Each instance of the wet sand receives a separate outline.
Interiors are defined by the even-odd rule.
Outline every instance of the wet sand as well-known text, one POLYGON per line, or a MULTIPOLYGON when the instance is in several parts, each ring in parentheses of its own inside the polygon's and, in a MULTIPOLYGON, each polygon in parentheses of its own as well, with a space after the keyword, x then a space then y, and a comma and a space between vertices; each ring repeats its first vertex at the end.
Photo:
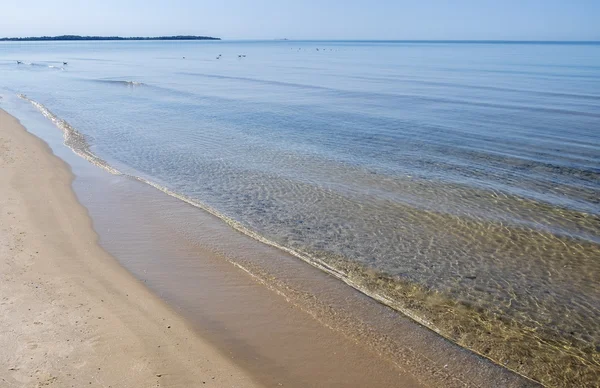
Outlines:
POLYGON ((85 209, 78 202, 71 188, 72 175, 68 166, 52 154, 47 145, 24 130, 14 118, 0 110, 0 387, 39 387, 44 386, 67 387, 183 387, 202 386, 225 387, 259 387, 247 373, 196 334, 184 320, 125 270, 97 244, 97 238, 85 209))
POLYGON ((267 386, 276 386, 275 381, 282 381, 286 387, 407 387, 415 385, 434 387, 486 387, 490 382, 499 387, 527 387, 535 384, 448 341, 388 307, 377 302, 335 278, 278 249, 265 245, 233 230, 217 218, 130 178, 109 176, 108 181, 102 181, 100 174, 79 179, 74 186, 92 215, 103 246, 148 286, 189 319, 203 336, 228 353, 236 355, 236 360, 267 386), (101 187, 111 186, 109 192, 101 187))
POLYGON ((85 205, 94 225, 71 191, 69 167, 51 154, 47 146, 23 130, 11 117, 1 113, 2 164, 11 167, 2 173, 7 182, 21 182, 19 186, 3 184, 3 198, 17 198, 23 213, 47 214, 45 224, 21 216, 21 224, 2 213, 2 229, 13 228, 8 235, 28 252, 26 270, 11 282, 24 284, 19 290, 3 281, 2 297, 15 303, 1 306, 8 317, 8 307, 17 321, 43 322, 17 328, 12 320, 1 325, 18 332, 3 345, 26 343, 9 364, 30 357, 29 342, 42 342, 38 364, 15 366, 11 374, 26 370, 18 378, 31 375, 28 385, 36 384, 34 370, 39 369, 51 378, 64 377, 79 377, 77 387, 89 376, 109 376, 90 381, 95 385, 123 386, 123 376, 141 376, 129 386, 197 386, 203 381, 214 386, 234 386, 341 387, 497 386, 508 387, 536 386, 532 382, 459 347, 322 272, 282 252, 236 232, 211 215, 130 178, 112 175, 61 149, 54 150, 71 165, 76 177, 73 183, 78 199, 85 205), (56 262, 35 260, 38 254, 62 246, 70 247, 69 254, 53 253, 56 262), (130 275, 96 244, 97 238, 102 246, 136 277, 130 275), (44 353, 59 352, 51 365, 45 360, 44 353), (175 310, 176 314, 147 291, 145 285, 175 310), (48 331, 64 333, 49 341, 48 331), (27 310, 43 295, 35 312, 27 310), (41 176, 48 180, 47 187, 35 181, 41 176), (36 154, 38 161, 17 157, 36 154), (70 353, 58 346, 66 340, 70 353), (46 318, 48 305, 57 310, 46 318), (22 299, 17 312, 15 294, 22 299), (91 365, 95 359, 110 364, 91 365), (30 202, 19 200, 27 193, 30 202), (49 244, 42 235, 53 236, 49 244), (40 293, 35 286, 50 290, 40 293))

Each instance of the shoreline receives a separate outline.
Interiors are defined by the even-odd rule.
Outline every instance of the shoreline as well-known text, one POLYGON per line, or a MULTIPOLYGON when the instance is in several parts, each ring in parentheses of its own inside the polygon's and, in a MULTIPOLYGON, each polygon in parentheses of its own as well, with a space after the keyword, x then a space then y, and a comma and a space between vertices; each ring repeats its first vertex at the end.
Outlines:
POLYGON ((217 41, 222 38, 205 36, 183 35, 148 37, 132 37, 110 36, 91 36, 69 35, 63 35, 59 36, 48 36, 26 37, 10 37, 0 38, 0 42, 31 42, 66 41, 196 41, 200 40, 217 41))
POLYGON ((184 387, 196 385, 250 387, 258 386, 247 373, 196 334, 187 322, 135 278, 97 244, 97 237, 86 210, 79 202, 70 186, 74 177, 67 164, 54 155, 44 142, 28 132, 15 118, 0 109, 0 150, 2 211, 0 215, 0 242, 2 282, 0 286, 1 310, 0 364, 6 366, 0 373, 0 380, 4 386, 37 386, 47 384, 62 386, 151 386, 184 387))
MULTIPOLYGON (((373 279, 357 279, 320 260, 276 243, 247 228, 240 223, 210 207, 139 176, 123 173, 93 153, 82 134, 43 105, 19 93, 19 98, 31 104, 47 119, 62 132, 65 146, 82 159, 114 176, 121 177, 151 188, 173 199, 191 206, 202 213, 206 213, 215 218, 219 224, 225 224, 234 231, 242 234, 261 245, 266 245, 314 268, 328 276, 332 277, 361 294, 411 320, 417 326, 422 326, 442 339, 450 342, 459 348, 485 359, 497 366, 507 370, 532 384, 537 384, 536 375, 529 375, 506 362, 502 362, 500 357, 494 357, 481 351, 481 349, 457 340, 436 325, 426 314, 420 316, 404 306, 401 299, 397 300, 376 288, 372 288, 372 282, 375 277, 379 280, 385 278, 373 275, 373 279)), ((349 318, 355 314, 346 312, 345 321, 353 321, 356 326, 352 328, 338 326, 326 313, 315 311, 331 309, 325 306, 320 297, 315 298, 309 307, 303 305, 304 301, 291 301, 290 294, 296 293, 308 295, 306 284, 296 285, 293 291, 288 278, 286 285, 274 287, 273 283, 285 276, 280 272, 276 275, 272 275, 272 268, 267 269, 264 262, 258 265, 252 260, 232 260, 228 257, 229 262, 293 304, 303 310, 323 324, 356 340, 355 332, 370 331, 369 325, 364 325, 361 319, 349 318)), ((398 366, 397 355, 389 354, 389 344, 378 342, 374 347, 377 353, 384 354, 398 366)), ((413 288, 411 298, 417 299, 426 294, 420 290, 416 293, 413 288)), ((138 273, 128 268, 139 279, 144 279, 146 271, 138 273)), ((486 345, 491 348, 501 348, 501 341, 486 345)), ((432 353, 431 349, 423 350, 423 343, 419 343, 422 354, 432 353)), ((372 343, 375 336, 369 338, 360 338, 362 342, 372 343)), ((412 359, 408 364, 416 365, 420 363, 412 359)), ((114 253, 114 257, 121 261, 120 254, 114 253)), ((431 347, 439 346, 433 343, 438 342, 433 338, 431 347)), ((228 233, 219 233, 226 240, 228 233)), ((132 218, 139 218, 139 214, 131 214, 132 218)), ((430 375, 423 379, 431 383, 430 375)), ((159 294, 162 290, 158 287, 154 290, 159 294)), ((107 208, 115 205, 106 203, 107 208)), ((96 219, 99 214, 94 214, 92 218, 96 219)), ((294 272, 299 268, 294 268, 289 271, 294 272)), ((124 240, 119 244, 128 244, 124 240)), ((404 359, 400 365, 408 361, 404 359)), ((406 347, 404 343, 399 347, 406 347)), ((85 206, 92 205, 88 202, 85 206)))
MULTIPOLYGON (((175 382, 156 381, 163 386, 189 386, 189 382, 202 377, 189 371, 186 363, 177 366, 176 361, 187 357, 192 369, 217 366, 224 375, 214 374, 216 386, 338 386, 343 387, 368 385, 413 387, 428 386, 477 386, 492 381, 507 387, 521 387, 537 385, 452 343, 300 260, 234 231, 214 217, 138 181, 112 175, 65 149, 57 152, 54 139, 51 147, 19 123, 16 119, 0 109, 0 139, 5 137, 4 123, 11 122, 11 133, 19 147, 36 146, 37 162, 19 168, 40 168, 62 174, 46 194, 61 193, 51 205, 59 206, 64 217, 79 220, 82 226, 66 231, 72 236, 74 230, 85 233, 86 269, 94 268, 94 279, 101 281, 105 291, 118 286, 122 291, 114 307, 129 303, 133 290, 151 300, 154 311, 166 314, 186 329, 168 347, 177 353, 156 357, 150 338, 172 334, 175 327, 165 329, 158 318, 148 321, 148 306, 136 316, 130 335, 142 335, 145 339, 136 341, 139 356, 149 365, 169 365, 172 360, 175 382), (194 226, 204 242, 192 241, 178 231, 180 221, 194 226), (323 291, 327 298, 306 304, 311 289, 323 291), (307 344, 305 338, 319 338, 319 344, 307 344), (286 278, 281 284, 272 283, 276 278, 286 278), (263 265, 270 260, 277 268, 263 265), (262 264, 253 260, 264 255, 262 264), (150 334, 156 324, 159 330, 150 334), (163 214, 174 214, 172 219, 163 214)), ((113 345, 110 338, 97 323, 106 323, 89 311, 79 322, 86 321, 85 333, 93 337, 105 360, 113 345)), ((27 162, 7 153, 6 164, 27 162)), ((62 313, 72 314, 73 305, 63 304, 62 313)), ((167 373, 157 372, 150 377, 164 379, 167 373)), ((32 174, 23 181, 36 182, 36 173, 32 174)), ((91 356, 84 349, 71 348, 84 353, 79 358, 91 356)), ((39 201, 42 190, 30 194, 39 201)), ((89 293, 80 283, 79 292, 89 293)), ((13 171, 12 176, 28 175, 13 171)))

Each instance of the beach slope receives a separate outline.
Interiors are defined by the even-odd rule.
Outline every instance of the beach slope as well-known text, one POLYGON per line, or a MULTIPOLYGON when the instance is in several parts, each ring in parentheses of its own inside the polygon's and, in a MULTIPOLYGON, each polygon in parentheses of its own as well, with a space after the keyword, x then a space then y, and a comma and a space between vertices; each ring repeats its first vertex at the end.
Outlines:
POLYGON ((71 188, 72 175, 68 166, 54 155, 46 144, 26 131, 15 118, 0 109, 0 387, 36 387, 40 386, 79 387, 192 387, 252 387, 256 385, 247 374, 214 348, 196 335, 181 318, 148 290, 97 245, 97 238, 85 208, 81 206, 71 188))

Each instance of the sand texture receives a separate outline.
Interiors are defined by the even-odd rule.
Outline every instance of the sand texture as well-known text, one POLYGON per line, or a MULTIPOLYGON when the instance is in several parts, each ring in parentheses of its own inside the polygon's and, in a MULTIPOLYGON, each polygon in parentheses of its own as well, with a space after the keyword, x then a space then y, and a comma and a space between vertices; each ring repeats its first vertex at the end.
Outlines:
POLYGON ((0 110, 0 387, 193 387, 251 387, 256 385, 243 370, 193 332, 186 322, 147 289, 98 246, 97 239, 86 210, 78 202, 71 188, 72 175, 67 165, 52 154, 45 143, 30 134, 11 116, 0 110))

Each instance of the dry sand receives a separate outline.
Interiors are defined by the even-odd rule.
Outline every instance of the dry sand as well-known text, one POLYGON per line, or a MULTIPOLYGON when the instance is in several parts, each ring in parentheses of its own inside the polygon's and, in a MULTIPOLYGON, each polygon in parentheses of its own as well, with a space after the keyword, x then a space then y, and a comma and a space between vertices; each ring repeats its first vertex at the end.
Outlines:
POLYGON ((256 385, 247 374, 214 348, 197 336, 180 317, 147 289, 98 246, 97 238, 85 208, 80 205, 71 189, 72 175, 67 165, 52 154, 48 146, 25 130, 16 119, 0 109, 0 387, 40 387, 45 386, 68 387, 250 387, 256 385))

